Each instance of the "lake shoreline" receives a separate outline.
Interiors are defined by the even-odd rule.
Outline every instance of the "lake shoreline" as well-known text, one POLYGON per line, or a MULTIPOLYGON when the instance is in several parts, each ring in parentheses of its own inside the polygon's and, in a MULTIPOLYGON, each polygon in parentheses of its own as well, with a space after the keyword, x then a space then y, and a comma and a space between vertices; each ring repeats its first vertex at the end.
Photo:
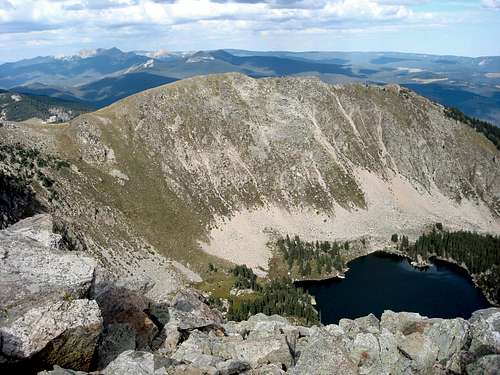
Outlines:
POLYGON ((453 318, 460 317, 467 319, 470 313, 478 309, 493 307, 481 289, 477 287, 468 273, 457 265, 438 259, 433 259, 433 263, 427 270, 419 272, 420 268, 411 266, 409 257, 391 252, 377 251, 365 257, 360 257, 349 264, 349 276, 343 279, 337 277, 320 280, 312 280, 295 282, 296 287, 302 288, 315 298, 317 311, 321 311, 322 324, 337 324, 338 320, 344 318, 352 319, 372 313, 379 316, 386 310, 415 312, 426 316, 438 318, 453 318))
MULTIPOLYGON (((461 264, 452 259, 441 257, 434 255, 430 256, 425 263, 416 263, 414 259, 406 253, 400 251, 395 249, 387 249, 376 250, 367 254, 361 255, 350 260, 347 265, 353 261, 371 255, 381 255, 392 256, 408 260, 409 264, 414 268, 418 270, 424 270, 433 265, 434 264, 433 260, 437 260, 445 263, 449 265, 454 265, 459 269, 471 280, 473 284, 483 295, 492 306, 499 307, 500 304, 490 297, 479 284, 477 280, 477 275, 471 273, 465 264, 461 264)), ((293 279, 292 282, 297 287, 301 287, 301 285, 334 281, 335 280, 342 280, 346 278, 346 275, 349 270, 349 267, 347 267, 335 275, 326 275, 322 277, 293 279)))

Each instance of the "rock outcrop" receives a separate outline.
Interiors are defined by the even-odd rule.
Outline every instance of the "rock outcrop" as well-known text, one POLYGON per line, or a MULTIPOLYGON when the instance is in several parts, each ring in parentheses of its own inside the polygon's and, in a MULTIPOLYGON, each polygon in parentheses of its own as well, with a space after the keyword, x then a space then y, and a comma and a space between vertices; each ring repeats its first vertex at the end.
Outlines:
POLYGON ((47 364, 56 364, 77 369, 88 370, 102 329, 102 318, 97 302, 86 299, 93 279, 96 261, 76 253, 66 252, 59 249, 60 236, 52 233, 52 221, 49 215, 38 215, 22 221, 0 232, 0 303, 1 309, 0 324, 1 345, 0 349, 2 362, 14 364, 18 362, 33 362, 32 366, 47 364))
MULTIPOLYGON (((288 373, 297 375, 394 374, 497 374, 499 369, 500 352, 498 348, 500 337, 500 308, 477 311, 470 320, 428 318, 412 313, 385 311, 380 320, 372 315, 353 320, 343 319, 336 325, 305 327, 293 325, 283 317, 258 314, 242 322, 229 322, 216 326, 207 326, 182 330, 182 336, 168 351, 163 348, 150 351, 124 351, 99 373, 112 375, 125 374, 162 375, 171 374, 263 374, 283 374, 288 373)), ((62 370, 56 369, 43 374, 60 375, 62 370)), ((183 298, 191 291, 182 291, 183 298)))

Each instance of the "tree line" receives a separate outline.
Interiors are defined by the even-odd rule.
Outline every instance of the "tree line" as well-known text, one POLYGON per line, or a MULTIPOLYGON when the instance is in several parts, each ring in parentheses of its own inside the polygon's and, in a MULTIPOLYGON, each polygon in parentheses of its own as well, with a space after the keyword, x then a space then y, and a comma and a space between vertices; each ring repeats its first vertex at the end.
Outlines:
POLYGON ((476 118, 472 118, 466 115, 462 112, 456 108, 446 108, 444 113, 448 117, 466 124, 472 127, 477 131, 483 133, 500 151, 500 129, 494 125, 485 121, 480 120, 476 118))
POLYGON ((267 315, 279 314, 279 315, 298 318, 303 321, 305 325, 310 325, 319 323, 319 317, 317 312, 311 304, 311 296, 301 288, 296 288, 290 280, 274 280, 262 287, 254 298, 240 298, 230 297, 230 301, 229 309, 226 316, 228 320, 240 321, 248 319, 252 315, 259 313, 263 313, 267 315))
MULTIPOLYGON (((255 274, 250 268, 245 265, 237 265, 229 271, 234 277, 233 288, 240 289, 252 289, 254 293, 241 296, 229 296, 229 307, 226 316, 227 320, 239 321, 246 320, 252 315, 259 313, 263 313, 267 315, 277 314, 296 318, 308 325, 319 323, 319 317, 311 302, 311 296, 301 288, 296 288, 289 278, 273 280, 267 283, 260 283, 255 274)), ((210 296, 208 300, 210 306, 221 309, 223 308, 222 300, 216 297, 210 296)))
POLYGON ((321 241, 310 242, 301 240, 297 234, 292 240, 287 234, 285 238, 280 238, 277 242, 277 247, 280 253, 283 257, 287 265, 289 271, 293 273, 297 273, 301 276, 305 276, 330 274, 335 270, 341 271, 345 267, 345 263, 342 258, 341 251, 349 251, 349 242, 339 243, 337 242, 321 241))

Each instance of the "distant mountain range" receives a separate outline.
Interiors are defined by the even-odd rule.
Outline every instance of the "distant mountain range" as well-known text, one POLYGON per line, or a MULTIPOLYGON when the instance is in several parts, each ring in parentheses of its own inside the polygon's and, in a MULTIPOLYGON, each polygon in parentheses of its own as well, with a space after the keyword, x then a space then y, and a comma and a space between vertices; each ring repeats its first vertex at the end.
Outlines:
POLYGON ((329 83, 363 82, 379 84, 398 83, 447 106, 457 107, 467 115, 483 119, 500 125, 500 57, 481 57, 477 58, 382 52, 291 52, 281 51, 261 52, 238 50, 228 50, 185 52, 147 51, 123 52, 116 48, 86 51, 74 56, 60 57, 39 57, 0 65, 0 87, 17 93, 41 95, 82 103, 86 106, 100 108, 137 92, 191 76, 230 72, 239 72, 255 78, 294 75, 314 75, 329 83))

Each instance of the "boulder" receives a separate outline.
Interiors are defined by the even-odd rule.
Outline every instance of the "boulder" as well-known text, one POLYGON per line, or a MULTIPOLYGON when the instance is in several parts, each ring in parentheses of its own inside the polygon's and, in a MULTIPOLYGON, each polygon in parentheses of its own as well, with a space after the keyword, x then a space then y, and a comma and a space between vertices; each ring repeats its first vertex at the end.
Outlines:
POLYGON ((223 320, 222 315, 217 310, 213 310, 206 304, 206 300, 201 293, 191 289, 186 289, 178 292, 171 302, 169 310, 170 322, 175 323, 180 330, 189 330, 205 328, 220 327, 222 326, 223 320))
MULTIPOLYGON (((105 330, 102 342, 113 350, 118 350, 121 345, 123 350, 130 349, 139 351, 146 350, 151 350, 152 341, 158 334, 162 328, 161 323, 150 313, 150 309, 155 303, 148 299, 146 293, 155 285, 147 276, 117 278, 111 275, 105 269, 97 268, 96 275, 91 291, 91 297, 96 300, 101 310, 104 322, 105 330), (129 345, 133 339, 134 347, 129 345)), ((106 365, 109 360, 109 355, 104 355, 108 358, 101 358, 105 351, 99 350, 98 364, 106 365)))
POLYGON ((128 323, 116 323, 114 324, 110 324, 105 327, 98 345, 97 352, 97 368, 102 369, 104 368, 124 351, 135 350, 136 346, 135 331, 128 323))
POLYGON ((219 375, 231 375, 238 374, 242 373, 247 370, 250 369, 250 365, 247 363, 242 361, 236 360, 229 360, 222 362, 218 363, 216 367, 219 375))
POLYGON ((468 375, 498 375, 500 372, 500 355, 496 354, 490 354, 480 358, 475 362, 467 366, 466 370, 468 375))
POLYGON ((481 356, 489 354, 500 354, 500 308, 488 308, 490 309, 479 310, 473 313, 469 321, 470 325, 471 342, 469 350, 472 353, 477 356, 481 356))
POLYGON ((390 332, 387 329, 383 328, 378 338, 380 349, 380 360, 383 373, 391 374, 404 373, 402 370, 409 367, 409 359, 401 355, 397 347, 396 339, 394 335, 390 332))
POLYGON ((386 329, 390 332, 394 334, 400 331, 403 335, 407 335, 416 332, 423 333, 432 323, 428 318, 424 317, 417 313, 402 312, 396 313, 390 310, 385 310, 381 317, 380 323, 380 327, 386 329))
POLYGON ((152 349, 160 351, 167 354, 173 352, 176 348, 180 340, 181 340, 182 334, 174 323, 170 323, 165 325, 158 335, 155 338, 152 343, 152 349))
POLYGON ((269 365, 264 365, 260 367, 244 372, 244 374, 249 375, 282 375, 287 373, 279 366, 275 364, 267 364, 269 365))
POLYGON ((361 332, 366 333, 379 333, 380 331, 380 322, 375 315, 371 314, 368 315, 363 317, 361 317, 354 319, 354 321, 359 328, 361 332))
POLYGON ((23 220, 0 232, 0 303, 3 308, 0 315, 0 328, 1 354, 12 362, 27 361, 86 370, 90 365, 98 337, 102 329, 102 320, 98 305, 94 302, 86 299, 92 282, 96 263, 93 259, 84 256, 77 252, 66 252, 59 250, 60 236, 52 233, 52 221, 49 215, 37 215, 31 218, 23 220))
POLYGON ((264 364, 273 363, 290 367, 293 363, 293 358, 285 334, 273 336, 242 339, 244 337, 237 335, 219 337, 213 334, 208 334, 196 330, 191 332, 189 338, 180 345, 177 350, 171 357, 177 361, 192 363, 192 354, 206 354, 218 357, 222 360, 236 360, 247 363, 253 368, 257 367, 264 364))
POLYGON ((2 341, 2 353, 8 357, 18 359, 28 359, 37 356, 37 360, 43 363, 82 370, 88 370, 100 334, 102 330, 102 319, 96 302, 88 300, 75 300, 71 301, 64 301, 52 302, 32 308, 22 316, 6 327, 1 327, 2 341))
POLYGON ((396 336, 397 347, 402 356, 411 360, 410 365, 414 372, 424 374, 431 373, 433 367, 437 360, 439 348, 426 336, 417 332, 415 332, 408 335, 404 335, 399 332, 396 336))
POLYGON ((88 373, 87 372, 68 370, 70 369, 65 369, 55 365, 53 369, 54 370, 45 370, 38 373, 38 375, 88 375, 88 373))
POLYGON ((287 368, 291 367, 294 363, 294 359, 285 336, 281 335, 282 336, 249 339, 234 343, 231 357, 248 363, 253 367, 258 367, 259 365, 271 363, 283 365, 287 368))
POLYGON ((50 371, 46 370, 38 373, 40 375, 88 375, 92 374, 109 375, 164 375, 176 368, 179 364, 169 358, 155 355, 151 353, 130 350, 122 353, 103 370, 89 373, 60 368, 59 366, 54 366, 54 369, 50 371))
POLYGON ((313 375, 321 375, 325 374, 334 375, 336 374, 341 375, 358 374, 358 370, 356 365, 350 358, 347 352, 339 339, 329 335, 317 335, 309 338, 302 339, 302 349, 296 365, 289 371, 291 374, 300 375, 306 374, 313 375))
POLYGON ((55 245, 57 235, 51 234, 46 227, 50 226, 51 220, 48 215, 38 215, 33 218, 26 219, 0 232, 0 256, 3 260, 0 264, 0 306, 5 306, 0 318, 0 327, 18 318, 25 312, 33 308, 42 300, 44 304, 49 300, 54 301, 65 299, 78 299, 86 296, 91 285, 96 264, 94 260, 75 252, 66 252, 58 250, 55 245))
POLYGON ((437 361, 448 370, 459 373, 461 371, 460 356, 461 350, 465 348, 469 338, 469 323, 462 319, 440 319, 435 321, 425 334, 433 343, 438 349, 437 361))
POLYGON ((377 337, 371 333, 360 333, 355 337, 350 354, 351 360, 357 365, 360 374, 373 374, 382 373, 382 366, 380 354, 380 346, 377 337))
POLYGON ((155 364, 154 355, 151 353, 130 350, 122 353, 101 372, 105 375, 154 375, 155 371, 155 364))

